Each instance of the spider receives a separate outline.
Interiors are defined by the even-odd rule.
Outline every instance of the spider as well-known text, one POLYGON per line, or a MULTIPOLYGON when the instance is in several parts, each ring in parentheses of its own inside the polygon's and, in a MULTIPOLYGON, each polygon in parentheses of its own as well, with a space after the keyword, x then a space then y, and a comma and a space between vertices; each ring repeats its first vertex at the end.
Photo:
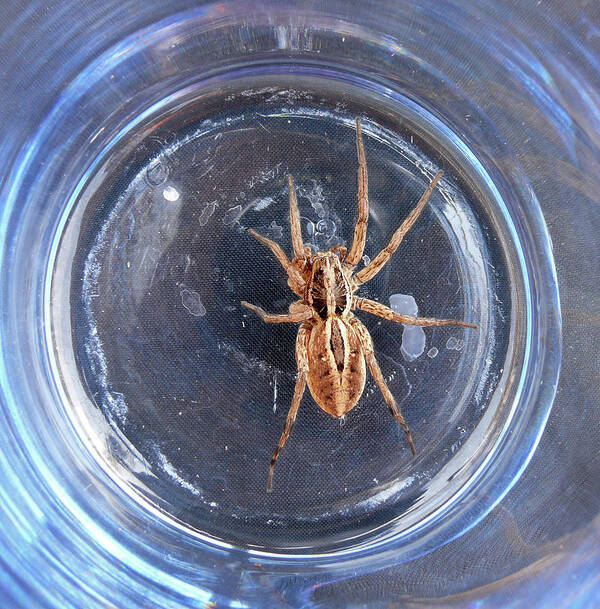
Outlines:
POLYGON ((384 378, 374 353, 373 342, 368 330, 351 311, 357 309, 403 324, 424 326, 458 325, 477 329, 475 324, 455 320, 414 317, 397 313, 381 303, 354 295, 356 290, 379 273, 398 247, 423 210, 443 172, 437 173, 415 207, 393 235, 388 245, 368 264, 356 273, 355 268, 362 257, 365 245, 369 209, 367 168, 361 130, 360 118, 356 118, 356 138, 358 161, 358 213, 351 249, 338 245, 325 252, 311 253, 310 247, 303 244, 298 207, 292 177, 288 175, 291 234, 294 256, 291 261, 278 244, 250 229, 250 234, 269 248, 282 265, 288 276, 288 285, 300 298, 289 305, 289 314, 269 314, 259 307, 242 300, 241 305, 254 311, 267 323, 300 323, 295 350, 298 372, 293 399, 281 436, 270 463, 266 492, 271 492, 275 463, 291 432, 307 384, 314 399, 320 408, 335 418, 342 417, 354 407, 363 393, 368 367, 392 414, 404 429, 413 457, 416 452, 411 432, 384 378))

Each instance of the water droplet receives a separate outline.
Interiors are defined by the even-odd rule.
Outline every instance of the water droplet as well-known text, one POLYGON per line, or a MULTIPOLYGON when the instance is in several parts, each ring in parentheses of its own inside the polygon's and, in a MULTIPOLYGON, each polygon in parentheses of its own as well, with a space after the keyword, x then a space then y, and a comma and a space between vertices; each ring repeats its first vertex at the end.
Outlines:
POLYGON ((406 315, 417 316, 418 314, 418 307, 413 295, 394 294, 389 297, 390 306, 395 312, 406 315))
POLYGON ((407 361, 412 361, 419 357, 424 352, 426 341, 426 337, 422 328, 418 326, 405 325, 402 337, 401 352, 407 361))
MULTIPOLYGON (((421 327, 405 324, 402 337, 401 353, 407 361, 412 361, 419 357, 424 352, 426 341, 425 333, 421 327)), ((412 295, 394 294, 389 297, 390 306, 394 311, 401 314, 413 316, 414 317, 418 315, 418 307, 414 298, 412 295)))

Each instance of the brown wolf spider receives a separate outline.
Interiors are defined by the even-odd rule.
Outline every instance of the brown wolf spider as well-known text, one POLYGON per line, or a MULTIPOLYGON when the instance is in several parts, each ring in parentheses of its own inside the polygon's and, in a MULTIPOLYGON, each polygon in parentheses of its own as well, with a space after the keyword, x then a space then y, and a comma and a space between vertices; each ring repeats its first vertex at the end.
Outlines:
POLYGON ((368 192, 368 178, 360 122, 357 117, 356 124, 358 163, 358 214, 351 249, 338 245, 325 252, 311 253, 310 247, 303 244, 298 207, 292 177, 288 175, 291 232, 294 257, 291 262, 277 243, 251 230, 252 235, 271 249, 287 273, 289 286, 301 299, 291 303, 288 314, 269 314, 257 306, 242 301, 242 305, 254 311, 267 323, 301 323, 296 342, 296 355, 298 375, 292 402, 281 437, 270 463, 267 486, 267 491, 271 492, 274 467, 279 454, 290 434, 307 383, 314 399, 323 410, 335 418, 342 417, 355 406, 363 392, 366 376, 365 361, 393 415, 405 431, 413 456, 417 454, 410 431, 386 383, 374 354, 373 342, 367 328, 351 313, 354 308, 400 323, 423 326, 459 325, 477 329, 474 324, 454 320, 414 317, 397 313, 383 304, 353 295, 359 286, 373 278, 384 266, 399 246, 403 238, 418 218, 442 175, 442 170, 433 179, 416 206, 393 235, 388 245, 365 267, 354 274, 354 269, 363 256, 369 211, 368 192))

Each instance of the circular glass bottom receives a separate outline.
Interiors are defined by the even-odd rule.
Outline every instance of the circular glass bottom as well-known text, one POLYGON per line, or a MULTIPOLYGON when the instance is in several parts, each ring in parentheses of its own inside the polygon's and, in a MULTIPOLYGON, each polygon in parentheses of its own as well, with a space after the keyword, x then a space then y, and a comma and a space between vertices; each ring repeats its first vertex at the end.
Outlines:
POLYGON ((54 303, 58 370, 80 405, 70 415, 113 479, 121 480, 129 496, 157 509, 169 521, 217 542, 251 548, 261 552, 319 554, 356 549, 442 522, 480 483, 486 468, 506 450, 527 451, 530 446, 508 447, 503 443, 516 412, 524 410, 522 381, 530 365, 532 288, 521 265, 526 244, 515 230, 513 218, 480 166, 458 153, 454 133, 426 112, 388 90, 347 74, 299 67, 292 76, 273 66, 245 70, 190 87, 132 124, 109 144, 78 190, 58 245, 54 303), (339 421, 327 416, 306 391, 293 432, 277 463, 274 494, 266 494, 266 473, 292 399, 296 375, 294 348, 298 324, 268 325, 239 304, 245 299, 275 313, 286 312, 292 297, 284 271, 266 248, 247 233, 252 228, 291 251, 286 174, 295 179, 304 240, 314 252, 351 243, 357 209, 356 115, 362 118, 369 176, 370 218, 362 268, 385 246, 440 168, 446 172, 424 212, 384 270, 358 293, 408 314, 465 320, 478 325, 478 330, 449 326, 421 329, 358 313, 372 335, 383 374, 409 424, 417 446, 417 457, 412 459, 403 430, 392 417, 372 377, 357 407, 339 421), (98 426, 98 411, 107 424, 98 426))

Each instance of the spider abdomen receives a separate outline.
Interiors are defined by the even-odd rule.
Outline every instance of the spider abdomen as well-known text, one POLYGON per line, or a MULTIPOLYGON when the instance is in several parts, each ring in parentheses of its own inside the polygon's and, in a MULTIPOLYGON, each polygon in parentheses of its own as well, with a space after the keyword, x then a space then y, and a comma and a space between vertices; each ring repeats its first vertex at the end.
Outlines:
POLYGON ((348 321, 339 317, 329 317, 312 327, 308 348, 308 385, 314 399, 323 410, 332 416, 338 418, 350 411, 356 404, 363 392, 366 374, 364 357, 358 336, 348 321))

